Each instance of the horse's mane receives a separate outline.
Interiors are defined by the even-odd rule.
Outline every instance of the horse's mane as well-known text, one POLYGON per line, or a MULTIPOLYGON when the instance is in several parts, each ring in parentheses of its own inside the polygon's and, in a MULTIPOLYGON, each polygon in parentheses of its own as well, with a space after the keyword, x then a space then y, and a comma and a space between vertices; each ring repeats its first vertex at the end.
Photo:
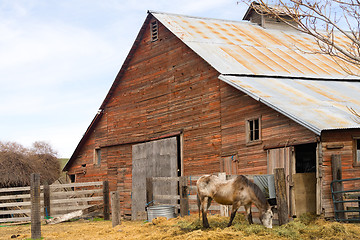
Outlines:
POLYGON ((259 186, 254 183, 244 176, 243 175, 239 175, 239 176, 243 182, 247 184, 253 191, 255 195, 261 203, 261 204, 265 206, 269 203, 268 202, 266 198, 265 195, 259 187, 259 186))

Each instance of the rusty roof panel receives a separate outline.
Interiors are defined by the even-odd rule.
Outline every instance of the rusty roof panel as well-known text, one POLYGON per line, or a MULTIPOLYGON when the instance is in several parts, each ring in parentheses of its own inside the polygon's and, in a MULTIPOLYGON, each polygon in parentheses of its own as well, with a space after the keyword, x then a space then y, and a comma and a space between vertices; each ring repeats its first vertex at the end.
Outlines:
POLYGON ((354 128, 360 128, 359 120, 350 112, 348 108, 352 108, 360 113, 360 81, 355 81, 345 82, 341 81, 319 80, 281 78, 263 77, 259 78, 240 76, 232 76, 220 75, 220 79, 251 96, 258 101, 262 102, 287 116, 318 134, 323 130, 354 128))
POLYGON ((359 124, 348 108, 352 108, 360 113, 360 78, 348 75, 339 64, 340 60, 336 61, 328 55, 311 53, 318 50, 318 46, 315 40, 310 36, 297 31, 284 31, 264 28, 246 21, 230 21, 191 17, 179 15, 151 12, 155 17, 195 52, 212 66, 221 74, 219 78, 257 100, 280 112, 319 135, 322 130, 331 129, 360 128, 359 124))
POLYGON ((279 76, 338 79, 353 79, 357 77, 348 75, 337 63, 333 58, 320 54, 309 53, 319 49, 315 40, 309 35, 296 31, 284 31, 272 29, 266 29, 246 21, 231 21, 203 18, 199 18, 187 16, 154 12, 149 12, 154 16, 164 25, 200 56, 222 74, 238 74, 270 76, 279 76))

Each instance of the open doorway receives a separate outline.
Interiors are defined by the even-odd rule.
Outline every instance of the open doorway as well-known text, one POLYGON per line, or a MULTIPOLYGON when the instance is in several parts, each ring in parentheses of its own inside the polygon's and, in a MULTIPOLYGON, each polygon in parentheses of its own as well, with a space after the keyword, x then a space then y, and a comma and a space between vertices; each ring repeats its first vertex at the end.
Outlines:
POLYGON ((317 143, 311 143, 309 144, 304 144, 295 146, 295 173, 292 178, 294 187, 294 191, 293 191, 295 203, 295 212, 297 217, 305 213, 316 213, 316 151, 317 143))
POLYGON ((304 144, 295 146, 296 166, 296 173, 305 173, 316 172, 316 148, 317 144, 315 143, 312 143, 308 144, 304 144))

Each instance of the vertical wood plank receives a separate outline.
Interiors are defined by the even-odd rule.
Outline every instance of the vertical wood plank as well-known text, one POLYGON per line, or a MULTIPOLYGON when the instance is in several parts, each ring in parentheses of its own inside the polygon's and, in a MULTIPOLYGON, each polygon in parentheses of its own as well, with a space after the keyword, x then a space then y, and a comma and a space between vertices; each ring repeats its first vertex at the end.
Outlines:
MULTIPOLYGON (((229 206, 224 205, 220 205, 220 215, 223 216, 229 217, 229 206)), ((218 176, 220 179, 221 180, 226 180, 226 174, 224 171, 223 173, 219 173, 218 176)))
POLYGON ((285 224, 289 221, 287 197, 286 194, 286 190, 285 173, 284 168, 275 168, 274 171, 275 184, 276 196, 277 205, 278 209, 279 221, 279 225, 281 225, 285 224))
POLYGON ((37 239, 41 238, 41 225, 40 204, 40 175, 32 172, 31 177, 31 186, 30 190, 31 196, 31 238, 33 239, 37 239))
POLYGON ((316 213, 317 215, 321 215, 323 211, 322 208, 322 176, 323 178, 322 174, 323 168, 322 169, 323 162, 323 158, 322 145, 320 141, 317 145, 316 152, 316 213))
POLYGON ((146 178, 146 204, 147 202, 146 206, 152 206, 154 204, 153 199, 153 183, 152 178, 146 178))
POLYGON ((49 218, 51 215, 50 197, 50 188, 48 183, 46 181, 44 184, 44 216, 45 218, 49 218))
MULTIPOLYGON (((341 180, 342 178, 341 158, 341 155, 337 155, 333 154, 331 157, 332 168, 332 172, 333 180, 341 180)), ((334 192, 335 191, 343 191, 343 186, 342 182, 338 182, 333 185, 334 192)), ((338 193, 333 195, 336 201, 343 201, 343 193, 338 193)), ((337 203, 335 204, 336 210, 344 211, 344 204, 342 203, 337 203)), ((343 212, 334 213, 336 214, 334 215, 341 219, 345 219, 345 213, 343 212)))
POLYGON ((187 184, 188 178, 185 176, 183 176, 179 178, 180 197, 180 213, 181 217, 185 216, 189 214, 189 205, 188 192, 188 188, 187 184))
POLYGON ((104 220, 110 220, 110 209, 109 190, 109 185, 108 181, 104 181, 103 184, 103 195, 104 207, 103 212, 104 216, 104 220))
POLYGON ((120 224, 121 222, 120 215, 121 217, 120 210, 120 200, 119 193, 118 191, 115 191, 111 192, 111 199, 112 217, 112 227, 114 227, 120 224))

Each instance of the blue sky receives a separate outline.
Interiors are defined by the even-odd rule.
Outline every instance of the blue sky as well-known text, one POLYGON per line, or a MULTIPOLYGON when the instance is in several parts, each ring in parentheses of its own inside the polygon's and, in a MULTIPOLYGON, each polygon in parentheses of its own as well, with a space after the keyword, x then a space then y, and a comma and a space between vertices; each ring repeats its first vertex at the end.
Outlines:
POLYGON ((181 1, 167 0, 153 1, 141 0, 0 0, 0 141, 15 141, 29 148, 34 141, 46 141, 59 153, 59 157, 69 158, 92 120, 106 95, 133 43, 140 28, 144 21, 149 10, 197 16, 234 20, 241 20, 247 8, 245 4, 237 4, 237 0, 185 0, 181 1))

